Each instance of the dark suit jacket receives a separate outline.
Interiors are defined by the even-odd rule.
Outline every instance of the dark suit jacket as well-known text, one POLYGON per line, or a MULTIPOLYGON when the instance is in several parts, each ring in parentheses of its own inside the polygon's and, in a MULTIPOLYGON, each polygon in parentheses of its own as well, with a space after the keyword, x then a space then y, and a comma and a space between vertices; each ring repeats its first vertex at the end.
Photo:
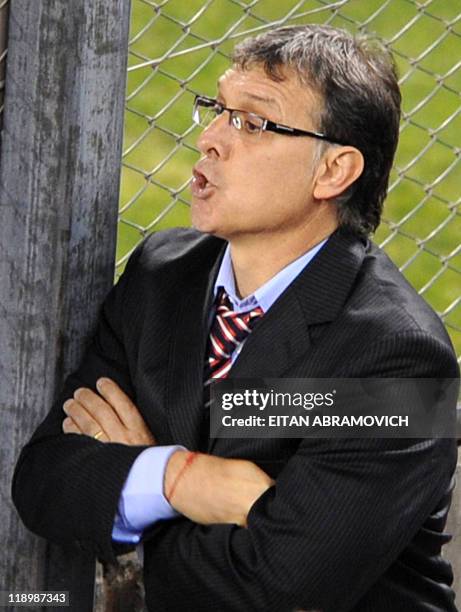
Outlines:
MULTIPOLYGON (((196 611, 288 611, 298 608, 328 612, 434 612, 455 610, 451 566, 440 555, 442 545, 450 538, 443 531, 450 502, 457 453, 454 439, 209 439, 203 405, 203 377, 210 297, 224 246, 224 241, 189 230, 178 229, 153 235, 137 249, 117 286, 111 291, 103 307, 97 334, 78 371, 67 380, 63 393, 20 455, 13 480, 13 499, 26 527, 57 543, 75 545, 109 562, 128 548, 111 542, 112 524, 122 486, 134 460, 145 447, 101 443, 89 437, 61 434, 62 404, 79 385, 92 386, 100 375, 113 377, 134 400, 160 444, 176 443, 225 457, 251 459, 276 478, 276 485, 259 498, 249 512, 247 529, 228 524, 201 526, 183 518, 157 523, 145 536, 144 582, 149 609, 157 612, 196 611)), ((337 231, 317 256, 271 307, 252 332, 230 374, 234 377, 456 377, 459 373, 451 343, 439 319, 406 281, 384 253, 372 243, 337 231)))

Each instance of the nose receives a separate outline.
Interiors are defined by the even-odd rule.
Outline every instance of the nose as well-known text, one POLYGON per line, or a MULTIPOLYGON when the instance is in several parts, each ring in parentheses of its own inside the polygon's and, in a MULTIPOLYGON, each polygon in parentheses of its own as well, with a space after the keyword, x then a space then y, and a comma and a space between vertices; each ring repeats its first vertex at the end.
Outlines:
POLYGON ((229 123, 228 113, 225 111, 214 119, 201 133, 197 141, 197 145, 201 153, 209 157, 223 160, 228 158, 230 153, 232 136, 233 131, 229 123))

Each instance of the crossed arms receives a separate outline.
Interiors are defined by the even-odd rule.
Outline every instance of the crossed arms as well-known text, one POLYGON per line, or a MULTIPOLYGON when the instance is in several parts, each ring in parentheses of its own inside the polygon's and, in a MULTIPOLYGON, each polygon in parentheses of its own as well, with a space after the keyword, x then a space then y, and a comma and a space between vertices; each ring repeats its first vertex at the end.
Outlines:
MULTIPOLYGON (((203 454, 181 475, 188 453, 178 449, 169 459, 165 473, 164 491, 170 491, 176 481, 174 495, 170 501, 173 508, 194 522, 202 524, 227 523, 245 526, 249 510, 253 504, 274 482, 267 474, 252 462, 241 459, 231 459, 203 454)), ((99 440, 104 443, 115 442, 133 446, 142 445, 152 446, 157 445, 155 439, 137 408, 131 400, 113 380, 106 378, 99 378, 96 384, 99 395, 88 388, 78 388, 74 393, 73 398, 66 401, 63 406, 63 410, 68 416, 64 419, 62 428, 65 434, 85 434, 93 437, 97 432, 103 432, 99 440)))
MULTIPOLYGON (((185 516, 155 524, 144 540, 144 581, 148 608, 172 611, 183 610, 185 601, 191 610, 211 611, 262 610, 277 612, 292 610, 295 606, 337 612, 350 611, 395 560, 413 538, 449 486, 456 459, 456 447, 451 440, 303 440, 271 485, 251 462, 200 455, 180 479, 171 503, 185 516), (241 483, 246 481, 246 496, 242 496, 241 483), (255 470, 255 483, 251 482, 250 468, 255 470)), ((111 532, 120 492, 133 461, 148 445, 134 446, 133 430, 148 435, 140 420, 134 429, 124 411, 117 434, 103 419, 109 435, 120 435, 117 442, 103 444, 86 435, 63 434, 62 401, 42 424, 19 458, 13 484, 13 498, 27 528, 62 545, 77 545, 105 560, 115 560, 111 532)), ((86 416, 80 405, 101 400, 91 392, 81 391, 75 404, 66 404, 66 410, 93 436, 100 428, 101 421, 86 416)), ((63 395, 68 398, 84 383, 94 388, 90 378, 71 379, 63 395)), ((179 452, 171 458, 167 478, 173 480, 184 459, 179 452)), ((442 367, 448 365, 442 353, 435 354, 442 367)), ((93 356, 84 366, 93 369, 96 364, 93 356)), ((128 402, 114 386, 109 393, 117 393, 123 402, 128 402)), ((104 398, 114 415, 118 408, 104 398)), ((140 416, 125 404, 135 421, 140 416)))
MULTIPOLYGON (((189 520, 159 521, 144 544, 146 601, 154 609, 180 610, 186 600, 191 610, 236 609, 287 611, 297 604, 309 610, 348 611, 396 559, 434 508, 450 477, 450 442, 430 440, 305 440, 274 482, 252 462, 201 455, 181 477, 171 504, 189 520)), ((89 389, 79 389, 64 407, 68 416, 62 425, 65 432, 94 434, 101 429, 106 433, 99 439, 128 445, 155 444, 155 440, 133 403, 113 381, 105 380, 96 384, 101 397, 89 389)), ((183 465, 186 453, 178 451, 170 458, 165 477, 165 490, 169 491, 183 465)))

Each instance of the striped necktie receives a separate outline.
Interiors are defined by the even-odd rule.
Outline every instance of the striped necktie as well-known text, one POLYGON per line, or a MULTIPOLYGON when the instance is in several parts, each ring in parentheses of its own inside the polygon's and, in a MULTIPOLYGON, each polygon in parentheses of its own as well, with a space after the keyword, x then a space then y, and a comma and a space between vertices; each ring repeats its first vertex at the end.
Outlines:
POLYGON ((242 313, 238 313, 233 310, 230 300, 225 290, 221 288, 217 298, 217 306, 214 320, 210 332, 208 341, 207 360, 204 379, 206 385, 210 383, 212 379, 226 378, 232 365, 232 354, 241 345, 253 328, 256 323, 263 314, 263 310, 259 306, 249 311, 242 313))

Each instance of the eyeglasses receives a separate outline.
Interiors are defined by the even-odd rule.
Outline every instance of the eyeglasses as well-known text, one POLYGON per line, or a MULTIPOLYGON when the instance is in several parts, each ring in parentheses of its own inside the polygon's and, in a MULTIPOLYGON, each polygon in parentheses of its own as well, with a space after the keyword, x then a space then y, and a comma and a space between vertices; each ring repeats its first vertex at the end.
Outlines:
POLYGON ((303 130, 276 123, 262 117, 254 113, 236 109, 227 108, 215 99, 197 95, 194 101, 192 118, 195 123, 202 127, 207 127, 214 119, 225 111, 229 112, 229 125, 242 132, 251 136, 258 136, 264 131, 269 131, 289 136, 307 136, 327 141, 336 144, 345 144, 322 133, 303 130))

